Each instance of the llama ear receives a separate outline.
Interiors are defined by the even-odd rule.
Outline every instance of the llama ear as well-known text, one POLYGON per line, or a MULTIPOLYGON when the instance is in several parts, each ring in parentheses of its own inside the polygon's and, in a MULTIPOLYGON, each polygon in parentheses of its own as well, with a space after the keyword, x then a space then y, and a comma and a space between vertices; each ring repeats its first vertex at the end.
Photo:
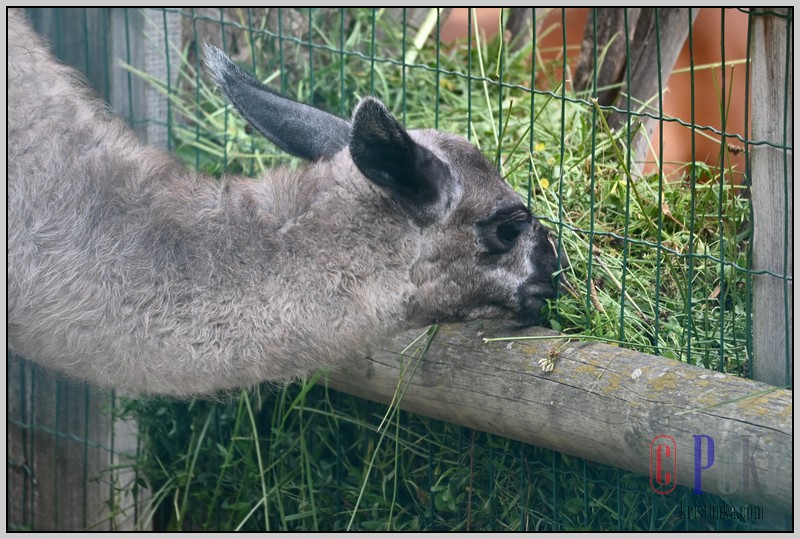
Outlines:
POLYGON ((326 112, 279 95, 269 89, 253 77, 239 68, 223 51, 206 43, 204 49, 205 63, 209 72, 227 98, 250 124, 277 146, 291 155, 314 161, 331 157, 348 145, 352 128, 349 122, 326 112))
POLYGON ((371 97, 364 97, 359 103, 353 112, 353 129, 349 147, 353 161, 364 176, 373 182, 387 189, 398 199, 418 211, 432 207, 439 200, 443 183, 449 175, 448 166, 429 150, 415 142, 401 124, 396 120, 379 100, 371 97))

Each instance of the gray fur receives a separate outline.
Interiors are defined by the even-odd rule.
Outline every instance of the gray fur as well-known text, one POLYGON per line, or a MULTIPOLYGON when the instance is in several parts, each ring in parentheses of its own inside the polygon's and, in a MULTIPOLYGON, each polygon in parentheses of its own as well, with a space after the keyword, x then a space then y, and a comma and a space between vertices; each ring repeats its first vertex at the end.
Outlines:
MULTIPOLYGON (((291 379, 365 352, 369 344, 406 328, 485 317, 506 317, 528 322, 554 290, 555 252, 545 231, 477 149, 460 137, 431 130, 409 130, 410 143, 397 155, 390 142, 403 137, 381 103, 371 98, 358 106, 352 123, 340 119, 325 131, 325 113, 303 105, 318 139, 283 145, 289 151, 318 159, 301 171, 274 170, 259 180, 228 176, 221 181, 187 170, 173 156, 139 143, 126 125, 91 95, 74 70, 57 63, 18 11, 10 10, 8 24, 8 335, 11 350, 74 378, 135 391, 186 396, 251 385, 261 381, 291 379), (413 164, 399 171, 380 162, 413 154, 413 164)), ((235 81, 222 87, 247 118, 255 106, 273 107, 262 114, 280 116, 281 107, 293 107, 274 94, 275 104, 237 103, 235 81)), ((218 80, 231 65, 214 73, 218 80)))

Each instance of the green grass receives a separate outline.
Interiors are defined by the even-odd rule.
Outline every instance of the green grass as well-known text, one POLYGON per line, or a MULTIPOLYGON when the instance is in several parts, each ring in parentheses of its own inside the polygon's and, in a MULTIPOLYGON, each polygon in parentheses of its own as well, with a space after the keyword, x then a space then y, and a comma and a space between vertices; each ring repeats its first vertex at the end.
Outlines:
MULTIPOLYGON (((719 172, 698 163, 683 178, 635 177, 627 172, 626 134, 607 131, 599 109, 545 76, 531 95, 530 46, 512 55, 496 40, 480 39, 437 47, 424 33, 408 35, 381 10, 352 10, 345 25, 338 10, 313 12, 314 48, 286 39, 281 47, 264 32, 251 37, 254 65, 243 66, 291 96, 346 116, 361 95, 378 94, 409 127, 435 127, 467 136, 495 162, 507 180, 560 239, 571 264, 565 275, 578 295, 564 294, 550 305, 549 325, 563 332, 611 340, 639 350, 736 374, 748 373, 746 278, 749 205, 736 188, 720 182, 719 172), (406 69, 399 63, 414 41, 426 43, 406 69), (371 58, 373 25, 383 37, 374 43, 375 61, 371 58)), ((647 478, 536 447, 400 411, 325 389, 312 380, 284 387, 266 386, 217 401, 127 400, 119 413, 139 421, 142 450, 135 464, 139 479, 134 488, 150 487, 153 501, 139 524, 172 530, 700 530, 739 525, 681 519, 676 508, 693 501, 685 488, 667 499, 652 495, 647 478)), ((297 165, 249 130, 241 118, 185 64, 181 83, 170 96, 173 104, 172 132, 177 154, 189 165, 216 175, 223 171, 257 175, 276 165, 297 165)), ((552 67, 536 63, 537 73, 552 67)))

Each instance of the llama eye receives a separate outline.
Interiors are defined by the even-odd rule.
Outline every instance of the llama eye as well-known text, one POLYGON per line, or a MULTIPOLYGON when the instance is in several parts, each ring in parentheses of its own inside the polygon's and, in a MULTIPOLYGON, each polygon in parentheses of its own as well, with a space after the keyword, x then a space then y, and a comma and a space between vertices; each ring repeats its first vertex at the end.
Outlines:
POLYGON ((532 216, 524 206, 513 206, 498 211, 489 218, 478 223, 481 237, 487 255, 499 255, 510 251, 515 245, 519 236, 532 226, 532 216))
POLYGON ((522 221, 517 220, 499 225, 497 229, 497 236, 501 243, 504 243, 508 250, 513 246, 516 240, 521 233, 531 226, 531 222, 527 219, 522 221))
POLYGON ((515 220, 517 221, 506 222, 498 225, 494 231, 493 237, 487 238, 487 246, 490 252, 494 254, 501 254, 507 252, 513 248, 520 234, 530 226, 530 221, 526 220, 515 220))
POLYGON ((501 241, 509 244, 513 244, 523 229, 526 223, 522 222, 516 222, 514 223, 508 223, 501 225, 497 228, 497 236, 501 241))

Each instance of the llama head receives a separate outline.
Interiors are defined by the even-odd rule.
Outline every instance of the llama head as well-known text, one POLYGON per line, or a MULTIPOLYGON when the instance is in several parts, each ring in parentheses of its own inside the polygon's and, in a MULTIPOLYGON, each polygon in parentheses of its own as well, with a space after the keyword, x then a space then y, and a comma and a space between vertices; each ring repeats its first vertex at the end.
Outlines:
MULTIPOLYGON (((338 181, 366 182, 375 187, 374 204, 396 213, 394 221, 405 224, 397 230, 397 241, 416 242, 418 259, 408 261, 407 277, 411 291, 406 298, 406 319, 411 325, 469 320, 479 318, 511 318, 523 323, 534 323, 546 299, 555 296, 558 249, 546 230, 478 149, 462 137, 433 130, 406 130, 377 98, 365 97, 356 105, 351 122, 274 93, 238 67, 218 48, 205 46, 206 66, 226 97, 251 125, 286 152, 311 161, 334 161, 341 165, 341 174, 355 177, 338 181)), ((353 200, 353 204, 363 204, 364 200, 353 200)), ((363 214, 374 214, 373 208, 363 214)))

